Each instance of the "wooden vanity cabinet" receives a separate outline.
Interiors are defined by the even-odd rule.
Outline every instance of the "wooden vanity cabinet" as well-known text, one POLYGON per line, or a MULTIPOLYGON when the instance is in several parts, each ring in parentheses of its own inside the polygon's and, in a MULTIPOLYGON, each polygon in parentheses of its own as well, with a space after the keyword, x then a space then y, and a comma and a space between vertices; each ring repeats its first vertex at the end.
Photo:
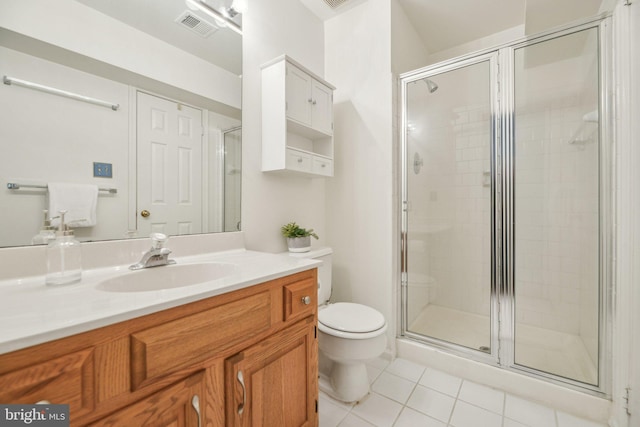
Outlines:
POLYGON ((272 426, 276 427, 297 426, 312 427, 317 423, 317 374, 317 331, 313 318, 309 317, 226 360, 225 367, 225 388, 229 393, 226 402, 226 427, 272 426))
POLYGON ((250 287, 6 354, 0 356, 0 403, 33 403, 43 400, 53 403, 70 404, 71 426, 181 426, 206 427, 241 426, 317 426, 318 373, 317 366, 317 271, 312 269, 250 287), (240 371, 243 379, 242 383, 237 379, 240 371))

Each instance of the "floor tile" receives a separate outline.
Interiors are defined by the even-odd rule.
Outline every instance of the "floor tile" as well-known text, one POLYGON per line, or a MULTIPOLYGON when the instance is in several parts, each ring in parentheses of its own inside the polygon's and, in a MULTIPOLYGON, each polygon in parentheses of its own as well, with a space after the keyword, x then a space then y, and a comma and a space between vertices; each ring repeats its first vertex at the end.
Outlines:
POLYGON ((362 419, 352 414, 349 414, 339 425, 339 427, 378 427, 373 424, 369 423, 362 419))
POLYGON ((506 418, 504 418, 503 425, 503 427, 529 427, 525 424, 523 424, 517 421, 506 418))
POLYGON ((352 409, 351 413, 373 424, 378 427, 391 427, 402 409, 402 405, 399 403, 375 393, 371 393, 368 397, 358 404, 352 409))
POLYGON ((405 407, 393 427, 446 427, 446 424, 412 409, 407 407, 405 407))
POLYGON ((505 396, 504 392, 489 387, 465 380, 462 384, 458 397, 458 399, 501 415, 503 414, 505 396))
POLYGON ((508 394, 503 391, 452 376, 431 368, 427 368, 403 359, 397 359, 390 363, 386 359, 380 358, 367 362, 367 369, 373 391, 357 405, 343 403, 333 399, 323 392, 319 393, 319 427, 592 427, 607 427, 606 425, 587 420, 508 394))
POLYGON ((405 404, 416 384, 408 380, 386 372, 383 372, 374 383, 371 390, 400 403, 405 404))
POLYGON ((558 424, 558 427, 606 427, 606 425, 588 420, 583 419, 560 411, 556 411, 558 424))
POLYGON ((318 410, 319 416, 319 427, 336 427, 348 415, 350 408, 346 409, 337 404, 331 399, 320 393, 318 410))
POLYGON ((504 416, 511 419, 518 421, 530 427, 556 427, 555 413, 553 409, 507 394, 505 402, 505 411, 504 416))
POLYGON ((449 396, 428 388, 418 385, 414 390, 407 403, 407 406, 445 423, 448 422, 454 405, 455 399, 449 396))
POLYGON ((428 367, 420 379, 419 383, 424 386, 438 391, 453 397, 457 397, 462 380, 459 378, 437 370, 428 367))
POLYGON ((470 404, 462 401, 458 400, 455 405, 451 419, 450 425, 454 427, 476 427, 480 426, 485 427, 502 427, 502 416, 495 413, 470 404))
POLYGON ((386 371, 414 382, 418 382, 424 371, 425 367, 422 366, 404 359, 397 358, 386 368, 386 371))

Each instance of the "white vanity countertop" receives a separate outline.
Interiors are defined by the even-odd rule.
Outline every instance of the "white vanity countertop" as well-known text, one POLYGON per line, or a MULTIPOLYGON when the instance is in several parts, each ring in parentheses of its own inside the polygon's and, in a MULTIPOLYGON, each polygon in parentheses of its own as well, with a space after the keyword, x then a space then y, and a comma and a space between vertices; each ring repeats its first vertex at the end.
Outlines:
MULTIPOLYGON (((174 258, 178 265, 210 262, 229 263, 237 267, 231 274, 215 280, 188 286, 152 291, 130 292, 116 292, 100 290, 98 284, 107 279, 132 273, 127 265, 83 271, 82 282, 60 286, 45 286, 43 276, 0 281, 0 354, 6 353, 101 327, 247 287, 319 266, 322 261, 296 258, 281 254, 272 254, 238 249, 229 251, 174 258)), ((172 267, 154 267, 159 269, 172 267)), ((137 274, 146 272, 141 270, 137 274)))

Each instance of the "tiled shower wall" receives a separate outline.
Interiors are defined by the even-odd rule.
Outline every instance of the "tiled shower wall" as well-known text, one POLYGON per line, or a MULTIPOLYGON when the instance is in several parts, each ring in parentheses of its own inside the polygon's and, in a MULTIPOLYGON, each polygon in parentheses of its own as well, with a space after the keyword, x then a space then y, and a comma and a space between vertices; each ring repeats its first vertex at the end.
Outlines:
POLYGON ((583 118, 594 106, 592 105, 558 105, 542 113, 518 114, 516 122, 516 286, 516 320, 526 324, 581 336, 593 360, 597 360, 598 312, 598 205, 599 177, 597 124, 585 122, 583 118), (577 136, 578 141, 570 142, 577 136))
MULTIPOLYGON (((516 196, 516 319, 520 323, 582 336, 593 361, 597 360, 598 316, 598 164, 597 124, 581 120, 590 107, 575 98, 566 105, 559 103, 544 113, 521 114, 517 116, 515 158, 517 171, 516 196), (576 134, 581 141, 573 144, 568 143, 576 134)), ((472 313, 488 315, 490 299, 490 187, 487 175, 490 165, 489 110, 484 105, 454 108, 447 116, 433 114, 409 133, 409 188, 421 195, 410 200, 409 247, 409 324, 425 305, 434 304, 472 313), (414 151, 423 159, 424 165, 417 175, 413 170, 414 151)))
MULTIPOLYGON (((467 106, 454 108, 444 116, 432 115, 415 130, 421 134, 419 140, 409 135, 410 168, 408 180, 409 187, 419 195, 411 199, 409 233, 409 287, 415 296, 420 290, 428 294, 428 303, 488 316, 489 312, 491 283, 490 266, 491 259, 490 198, 490 138, 488 127, 490 116, 489 106, 467 106), (424 160, 424 166, 417 175, 412 168, 414 150, 424 160)), ((410 298, 410 302, 417 306, 421 304, 410 298)), ((418 313, 410 308, 409 315, 418 313)))

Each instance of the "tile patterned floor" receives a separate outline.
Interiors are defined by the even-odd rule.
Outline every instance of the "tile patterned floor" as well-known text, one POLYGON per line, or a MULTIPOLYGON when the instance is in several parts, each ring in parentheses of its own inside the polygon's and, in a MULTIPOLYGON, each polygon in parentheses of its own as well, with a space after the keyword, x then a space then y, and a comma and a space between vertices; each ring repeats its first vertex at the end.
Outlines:
POLYGON ((372 361, 367 365, 372 391, 370 395, 357 405, 348 405, 330 398, 324 393, 320 394, 319 411, 320 427, 591 427, 606 427, 605 425, 578 418, 572 415, 522 399, 499 390, 461 379, 433 369, 424 367, 403 359, 396 359, 392 363, 380 358, 372 361))

